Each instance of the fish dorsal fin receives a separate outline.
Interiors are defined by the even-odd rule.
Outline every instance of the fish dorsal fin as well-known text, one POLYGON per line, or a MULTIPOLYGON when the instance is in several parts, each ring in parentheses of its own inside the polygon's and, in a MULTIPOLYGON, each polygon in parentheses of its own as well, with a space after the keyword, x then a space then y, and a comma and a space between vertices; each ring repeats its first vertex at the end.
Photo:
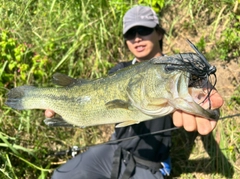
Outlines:
POLYGON ((46 118, 44 121, 45 124, 51 127, 74 127, 74 125, 67 123, 63 118, 59 117, 56 117, 52 118, 46 118))
POLYGON ((118 108, 129 109, 130 104, 127 102, 123 100, 119 99, 115 99, 115 100, 110 101, 105 104, 105 105, 107 108, 108 109, 113 109, 118 108))
POLYGON ((52 82, 57 85, 61 86, 65 86, 63 87, 68 86, 79 85, 85 83, 89 82, 87 81, 89 80, 80 79, 76 79, 64 74, 60 73, 54 73, 52 78, 52 82))
POLYGON ((131 125, 138 124, 139 122, 138 121, 130 120, 128 121, 127 121, 120 123, 115 126, 116 128, 125 127, 131 125))

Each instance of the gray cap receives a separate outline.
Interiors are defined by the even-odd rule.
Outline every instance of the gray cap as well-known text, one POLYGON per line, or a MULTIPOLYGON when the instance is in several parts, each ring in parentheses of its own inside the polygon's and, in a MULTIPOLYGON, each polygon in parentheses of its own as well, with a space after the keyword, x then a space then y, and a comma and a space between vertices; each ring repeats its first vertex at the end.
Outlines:
POLYGON ((124 34, 130 29, 135 26, 143 26, 151 28, 154 28, 159 22, 158 18, 154 10, 149 7, 145 6, 143 6, 137 5, 139 6, 134 6, 134 7, 127 11, 123 18, 123 34, 124 34))

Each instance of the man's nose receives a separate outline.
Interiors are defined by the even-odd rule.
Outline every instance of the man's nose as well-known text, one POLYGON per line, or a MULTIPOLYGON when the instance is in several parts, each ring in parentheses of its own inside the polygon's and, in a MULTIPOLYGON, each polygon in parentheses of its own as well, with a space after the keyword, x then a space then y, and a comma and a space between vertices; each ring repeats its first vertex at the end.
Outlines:
POLYGON ((138 42, 142 40, 142 38, 137 32, 134 38, 134 41, 137 42, 138 42))

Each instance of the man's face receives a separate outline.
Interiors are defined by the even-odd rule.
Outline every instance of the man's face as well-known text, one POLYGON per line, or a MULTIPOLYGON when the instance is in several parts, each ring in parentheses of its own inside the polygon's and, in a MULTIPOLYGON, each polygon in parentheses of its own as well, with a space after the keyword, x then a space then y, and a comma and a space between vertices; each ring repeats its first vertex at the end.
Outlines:
POLYGON ((141 26, 138 26, 131 28, 124 36, 126 40, 126 43, 129 49, 138 60, 149 60, 154 57, 159 56, 163 55, 162 54, 159 44, 159 40, 163 39, 162 38, 162 35, 155 31, 157 30, 153 29, 152 29, 141 26))

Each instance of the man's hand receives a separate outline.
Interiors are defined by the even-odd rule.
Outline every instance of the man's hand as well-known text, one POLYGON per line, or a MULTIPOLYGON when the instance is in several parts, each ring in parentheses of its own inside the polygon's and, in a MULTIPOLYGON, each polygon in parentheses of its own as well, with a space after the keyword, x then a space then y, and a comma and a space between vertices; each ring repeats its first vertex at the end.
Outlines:
MULTIPOLYGON (((202 135, 206 135, 208 134, 216 127, 217 121, 211 120, 201 117, 197 116, 181 111, 175 111, 173 114, 173 122, 176 127, 184 127, 185 130, 190 132, 191 131, 197 131, 202 135)), ((219 93, 215 90, 212 90, 211 95, 210 93, 211 109, 216 109, 220 108, 223 104, 223 100, 219 93)), ((209 107, 209 101, 207 100, 205 100, 205 102, 201 104, 200 104, 203 108, 208 109, 209 107)), ((202 95, 200 100, 204 100, 207 94, 207 92, 205 96, 202 95)))

